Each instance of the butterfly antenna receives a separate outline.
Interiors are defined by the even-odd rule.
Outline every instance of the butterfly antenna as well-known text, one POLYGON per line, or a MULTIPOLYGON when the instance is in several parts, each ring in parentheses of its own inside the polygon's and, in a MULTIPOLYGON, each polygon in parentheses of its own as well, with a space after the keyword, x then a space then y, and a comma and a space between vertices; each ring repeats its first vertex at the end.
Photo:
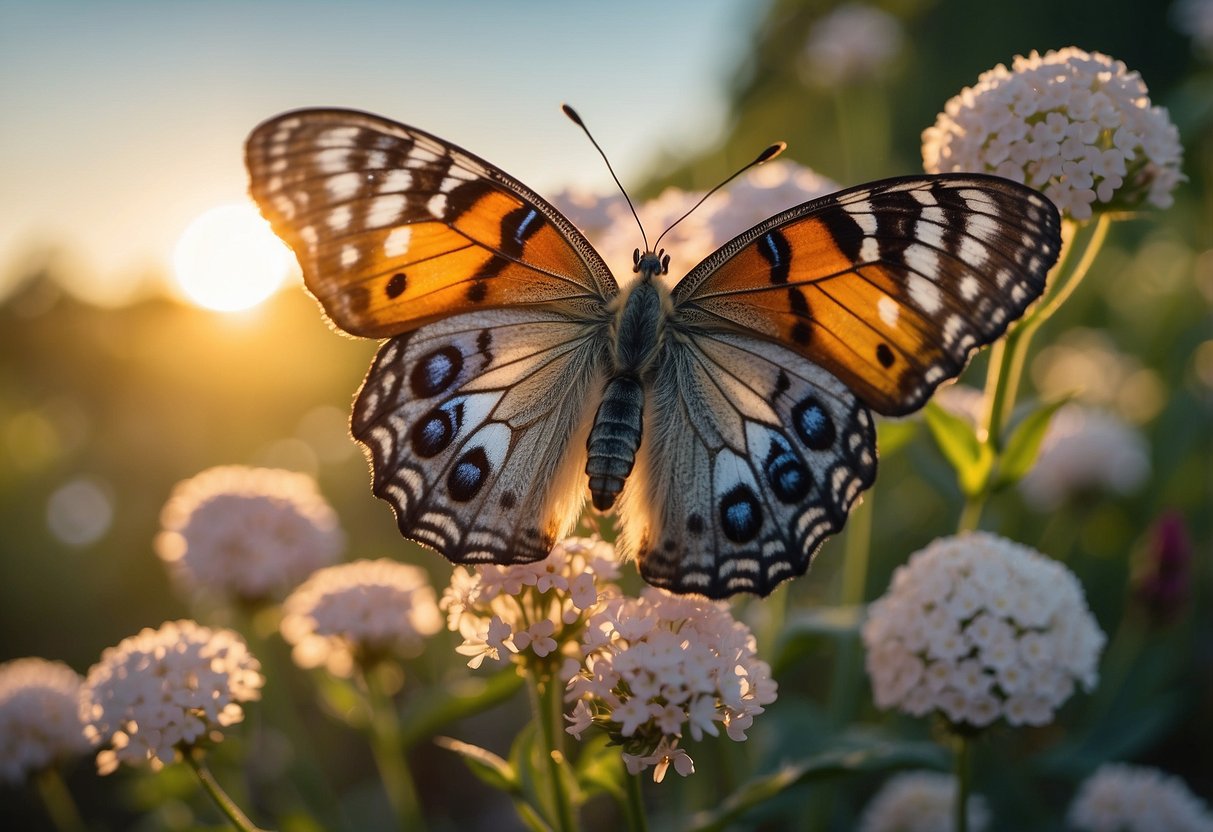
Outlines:
POLYGON ((710 196, 747 170, 773 159, 780 155, 786 148, 786 143, 781 141, 773 144, 766 148, 753 160, 722 181, 706 193, 687 211, 673 223, 665 229, 656 241, 655 246, 660 244, 661 239, 705 202, 710 196))
POLYGON ((561 108, 567 117, 583 130, 604 161, 609 171, 624 197, 640 229, 645 245, 645 252, 650 251, 646 235, 636 210, 626 191, 614 171, 607 156, 594 138, 577 112, 567 104, 562 104, 561 108))

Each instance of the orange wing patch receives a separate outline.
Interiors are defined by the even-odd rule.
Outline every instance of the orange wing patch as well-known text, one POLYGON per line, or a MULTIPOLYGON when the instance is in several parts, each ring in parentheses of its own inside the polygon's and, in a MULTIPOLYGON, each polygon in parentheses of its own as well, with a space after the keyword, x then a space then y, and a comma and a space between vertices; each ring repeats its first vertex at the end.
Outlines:
POLYGON ((1031 189, 991 177, 943 177, 892 180, 849 191, 793 209, 739 236, 690 273, 673 291, 677 310, 686 321, 710 328, 755 331, 797 350, 851 387, 871 408, 888 416, 915 411, 941 382, 960 374, 974 349, 997 338, 1043 290, 1046 275, 1056 258, 1059 221, 1056 210, 1031 189))
POLYGON ((474 309, 560 301, 572 304, 572 310, 597 308, 617 288, 605 264, 562 215, 522 185, 476 157, 420 131, 361 113, 334 110, 288 113, 259 126, 249 138, 246 157, 252 180, 251 193, 275 231, 295 250, 307 285, 337 327, 356 335, 384 338, 444 317, 474 309))

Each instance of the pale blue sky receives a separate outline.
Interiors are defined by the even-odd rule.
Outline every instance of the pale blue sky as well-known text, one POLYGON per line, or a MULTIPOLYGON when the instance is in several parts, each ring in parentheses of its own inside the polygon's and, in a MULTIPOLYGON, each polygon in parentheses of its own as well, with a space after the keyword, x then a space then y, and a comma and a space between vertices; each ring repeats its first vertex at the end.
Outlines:
POLYGON ((570 183, 605 188, 610 180, 586 140, 558 111, 563 100, 576 105, 612 158, 624 182, 636 184, 660 155, 682 156, 713 141, 721 124, 726 84, 739 63, 761 4, 744 0, 475 2, 174 2, 0 2, 0 288, 39 240, 66 245, 73 255, 69 263, 87 292, 116 287, 131 275, 162 268, 177 237, 192 217, 215 205, 242 199, 246 182, 241 160, 243 138, 258 121, 288 108, 332 104, 365 109, 432 131, 484 156, 544 193, 570 183))

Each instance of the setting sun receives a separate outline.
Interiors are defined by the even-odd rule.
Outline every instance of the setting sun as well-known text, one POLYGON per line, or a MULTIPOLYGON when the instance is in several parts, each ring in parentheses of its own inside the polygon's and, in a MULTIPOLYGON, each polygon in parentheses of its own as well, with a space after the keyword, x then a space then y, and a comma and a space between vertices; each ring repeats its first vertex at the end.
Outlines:
POLYGON ((268 224, 251 205, 234 204, 217 207, 202 214, 189 225, 178 240, 173 257, 173 270, 178 287, 188 299, 199 306, 218 311, 236 311, 253 307, 270 297, 283 282, 293 261, 290 251, 272 232, 268 224))

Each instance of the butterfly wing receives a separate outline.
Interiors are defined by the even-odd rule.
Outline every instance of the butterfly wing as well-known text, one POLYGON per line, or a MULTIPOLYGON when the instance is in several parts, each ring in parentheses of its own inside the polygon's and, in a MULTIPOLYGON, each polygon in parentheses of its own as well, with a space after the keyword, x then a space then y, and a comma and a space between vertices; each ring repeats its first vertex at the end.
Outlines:
POLYGON ((694 338, 668 338, 652 387, 641 454, 621 496, 620 549, 638 558, 641 573, 649 583, 679 592, 695 592, 718 598, 744 591, 766 595, 781 581, 804 573, 821 541, 842 526, 853 502, 873 481, 877 469, 872 415, 843 383, 796 352, 764 339, 729 333, 700 333, 694 338))
POLYGON ((903 415, 919 408, 941 382, 960 374, 973 350, 996 339, 1043 291, 1045 279, 1060 250, 1060 219, 1053 204, 1030 188, 999 178, 966 173, 884 180, 816 200, 777 215, 728 242, 684 277, 672 291, 679 319, 698 331, 750 331, 788 346, 836 376, 873 409, 885 415, 903 415))
POLYGON ((267 121, 253 131, 245 148, 252 195, 275 231, 297 253, 306 284, 338 327, 354 335, 386 337, 458 312, 506 306, 560 302, 567 309, 591 314, 618 290, 612 275, 597 253, 565 217, 535 193, 494 166, 457 147, 417 129, 357 111, 325 109, 290 112, 267 121))
POLYGON ((558 313, 526 308, 477 311, 444 319, 387 341, 379 352, 356 399, 352 420, 352 434, 368 449, 374 472, 373 492, 393 505, 402 534, 436 549, 453 561, 507 563, 531 561, 545 557, 556 540, 570 531, 580 515, 585 495, 586 436, 604 383, 609 343, 604 329, 583 326, 558 313))

